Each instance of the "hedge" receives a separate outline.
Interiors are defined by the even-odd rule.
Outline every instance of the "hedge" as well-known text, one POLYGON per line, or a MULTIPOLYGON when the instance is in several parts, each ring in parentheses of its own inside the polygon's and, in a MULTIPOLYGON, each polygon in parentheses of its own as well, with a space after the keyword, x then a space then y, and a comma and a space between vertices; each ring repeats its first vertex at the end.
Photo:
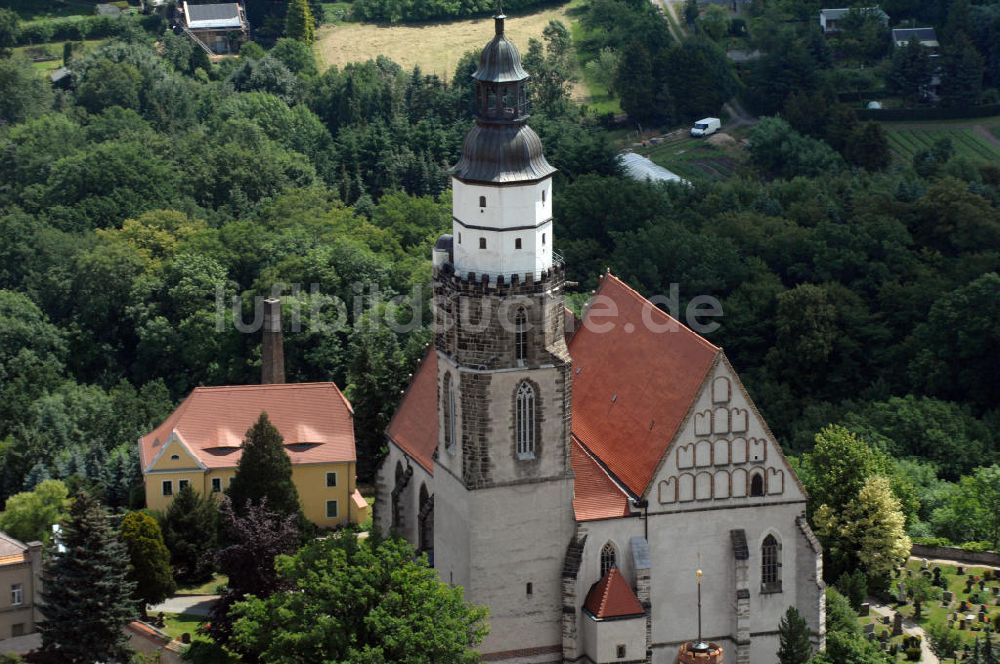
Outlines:
POLYGON ((41 19, 24 23, 20 27, 18 45, 31 45, 52 42, 75 41, 112 37, 121 33, 129 23, 138 23, 144 30, 157 31, 161 27, 162 18, 156 14, 147 16, 74 16, 50 19, 41 19))
MULTIPOLYGON (((461 18, 491 15, 496 9, 496 0, 355 0, 352 9, 353 17, 358 20, 378 22, 401 23, 420 22, 438 19, 461 18)), ((541 5, 559 4, 562 0, 508 0, 503 4, 506 11, 516 12, 523 11, 541 5)))
POLYGON ((939 120, 977 118, 1000 115, 1000 104, 993 104, 966 108, 941 108, 937 107, 915 108, 871 109, 856 110, 857 117, 862 120, 887 121, 906 121, 939 120))

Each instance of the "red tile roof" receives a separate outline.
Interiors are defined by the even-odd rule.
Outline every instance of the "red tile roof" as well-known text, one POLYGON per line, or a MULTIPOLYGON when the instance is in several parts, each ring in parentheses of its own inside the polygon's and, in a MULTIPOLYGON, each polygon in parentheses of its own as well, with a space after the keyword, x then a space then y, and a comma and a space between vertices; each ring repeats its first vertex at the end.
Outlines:
POLYGON ((572 432, 633 494, 643 495, 663 456, 689 411, 720 349, 669 316, 613 275, 606 274, 569 347, 574 366, 572 432), (599 331, 599 326, 610 327, 605 331, 599 331), (653 329, 670 325, 668 330, 653 329))
POLYGON ((575 477, 573 506, 577 521, 584 521, 624 517, 630 514, 627 496, 612 480, 604 469, 587 453, 578 440, 574 438, 571 444, 571 462, 575 477))
POLYGON ((603 578, 592 586, 585 600, 584 607, 590 614, 599 619, 621 618, 644 615, 645 611, 629 585, 616 567, 612 567, 603 578))
POLYGON ((428 472, 433 474, 433 456, 438 441, 437 390, 437 352, 432 345, 423 359, 389 425, 387 431, 388 436, 406 453, 428 472))
POLYGON ((139 440, 142 468, 147 468, 172 435, 176 435, 199 461, 209 468, 235 467, 240 457, 242 441, 247 431, 264 411, 282 436, 292 463, 348 462, 356 460, 352 407, 333 382, 317 383, 277 384, 196 388, 161 425, 139 440))

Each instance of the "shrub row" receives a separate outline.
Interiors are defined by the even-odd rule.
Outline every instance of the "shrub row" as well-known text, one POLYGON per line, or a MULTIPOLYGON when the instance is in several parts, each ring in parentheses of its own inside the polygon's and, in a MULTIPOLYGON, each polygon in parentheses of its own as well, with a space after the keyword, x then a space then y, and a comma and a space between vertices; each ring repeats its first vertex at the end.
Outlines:
MULTIPOLYGON (((358 20, 395 23, 418 22, 440 19, 490 15, 496 8, 496 0, 356 0, 353 5, 353 17, 358 20)), ((553 4, 553 0, 507 0, 504 4, 505 11, 512 13, 543 4, 553 4)))
POLYGON ((143 29, 155 31, 160 29, 163 19, 157 15, 147 16, 75 16, 50 19, 41 19, 22 24, 17 45, 31 45, 49 42, 74 41, 112 37, 118 35, 131 24, 139 24, 143 29))

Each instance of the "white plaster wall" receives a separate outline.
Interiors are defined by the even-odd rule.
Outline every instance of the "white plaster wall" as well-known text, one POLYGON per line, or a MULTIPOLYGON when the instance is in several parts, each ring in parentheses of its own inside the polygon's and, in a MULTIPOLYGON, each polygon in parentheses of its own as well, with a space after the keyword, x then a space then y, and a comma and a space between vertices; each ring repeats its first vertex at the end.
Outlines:
POLYGON ((551 177, 539 182, 516 186, 495 187, 467 184, 453 178, 453 247, 455 267, 459 273, 475 272, 479 274, 504 275, 536 273, 549 269, 552 264, 552 186, 551 177), (479 207, 480 195, 486 198, 486 207, 479 207), (480 238, 486 238, 486 249, 480 249, 480 238), (521 249, 516 249, 515 239, 521 239, 521 249))
POLYGON ((490 633, 479 651, 485 653, 561 645, 561 573, 567 547, 575 528, 571 509, 572 479, 564 479, 477 490, 467 493, 470 521, 470 581, 465 586, 467 600, 489 607, 490 633), (527 595, 525 585, 530 582, 533 586, 532 596, 527 595))
POLYGON ((459 479, 447 472, 440 464, 436 464, 435 469, 434 547, 435 566, 442 581, 468 588, 470 577, 470 524, 470 494, 459 479))
POLYGON ((396 463, 401 463, 404 470, 410 465, 413 469, 413 474, 400 496, 400 501, 403 508, 402 523, 398 529, 399 534, 415 547, 419 544, 418 528, 417 524, 419 512, 419 493, 421 484, 425 482, 429 494, 434 495, 434 478, 418 464, 410 458, 395 444, 390 443, 387 455, 379 471, 378 492, 376 498, 376 511, 378 522, 376 526, 383 535, 387 535, 392 527, 392 510, 391 493, 394 486, 396 463))
POLYGON ((584 652, 597 664, 609 664, 617 662, 640 660, 645 657, 645 617, 628 619, 599 621, 584 614, 583 625, 584 652), (617 658, 617 645, 626 645, 626 658, 617 658))
POLYGON ((438 351, 438 387, 439 403, 448 396, 443 391, 445 373, 450 373, 452 382, 455 392, 455 427, 456 439, 453 447, 449 450, 445 443, 445 428, 447 424, 444 418, 444 409, 439 405, 437 414, 427 413, 428 418, 435 416, 439 419, 438 434, 438 446, 437 462, 457 477, 462 477, 462 422, 461 377, 457 367, 448 355, 438 351))

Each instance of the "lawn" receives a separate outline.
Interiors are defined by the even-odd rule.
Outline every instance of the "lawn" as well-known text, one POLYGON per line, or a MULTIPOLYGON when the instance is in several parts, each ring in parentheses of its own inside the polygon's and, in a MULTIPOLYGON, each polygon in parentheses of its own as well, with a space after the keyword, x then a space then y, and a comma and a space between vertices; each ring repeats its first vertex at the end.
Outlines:
MULTIPOLYGON (((990 142, 988 138, 980 133, 972 126, 951 126, 935 123, 920 124, 914 123, 883 123, 883 127, 887 130, 890 145, 895 156, 900 160, 909 163, 917 151, 931 148, 935 141, 945 138, 950 139, 957 155, 979 162, 1000 162, 1000 147, 990 142)), ((1000 126, 993 126, 989 128, 996 137, 1000 131, 1000 126)), ((981 126, 989 126, 989 121, 985 121, 981 126)))
POLYGON ((353 5, 349 2, 326 2, 321 4, 323 11, 322 22, 326 24, 340 25, 348 21, 353 5))
POLYGON ((721 135, 715 140, 692 138, 683 131, 676 133, 657 145, 650 144, 635 151, 648 157, 655 163, 690 181, 723 180, 733 175, 742 162, 743 152, 735 143, 727 144, 721 135))
MULTIPOLYGON (((450 79, 460 58, 466 51, 477 51, 493 36, 493 18, 485 17, 473 19, 445 22, 403 25, 383 25, 353 22, 334 25, 324 25, 318 30, 316 53, 322 68, 372 59, 381 54, 390 58, 407 70, 417 65, 426 73, 433 73, 450 79)), ((506 22, 506 33, 524 54, 530 38, 541 38, 543 30, 550 20, 559 20, 569 25, 573 19, 568 15, 572 2, 561 5, 548 7, 536 12, 509 17, 506 22)))
POLYGON ((572 96, 575 101, 588 106, 597 113, 602 115, 609 113, 618 114, 622 112, 619 99, 608 91, 606 87, 594 79, 590 71, 586 70, 586 63, 594 59, 598 54, 586 48, 588 32, 579 20, 580 4, 576 0, 569 5, 568 13, 571 18, 570 29, 573 41, 577 63, 578 82, 573 89, 572 96))
POLYGON ((190 634, 193 639, 196 635, 197 628, 207 619, 205 617, 188 614, 170 614, 164 613, 165 627, 161 630, 174 639, 180 639, 182 634, 186 633, 190 634))
MULTIPOLYGON (((14 52, 33 60, 32 65, 40 76, 47 76, 57 69, 63 66, 63 46, 61 42, 14 48, 14 52), (51 57, 51 59, 37 59, 41 57, 51 57)), ((90 52, 108 41, 108 39, 84 40, 83 53, 90 52)), ((78 52, 77 57, 82 54, 78 52)))
POLYGON ((200 595, 217 594, 217 587, 228 584, 228 579, 225 575, 217 574, 210 580, 200 584, 181 586, 176 589, 176 594, 181 595, 200 595))

